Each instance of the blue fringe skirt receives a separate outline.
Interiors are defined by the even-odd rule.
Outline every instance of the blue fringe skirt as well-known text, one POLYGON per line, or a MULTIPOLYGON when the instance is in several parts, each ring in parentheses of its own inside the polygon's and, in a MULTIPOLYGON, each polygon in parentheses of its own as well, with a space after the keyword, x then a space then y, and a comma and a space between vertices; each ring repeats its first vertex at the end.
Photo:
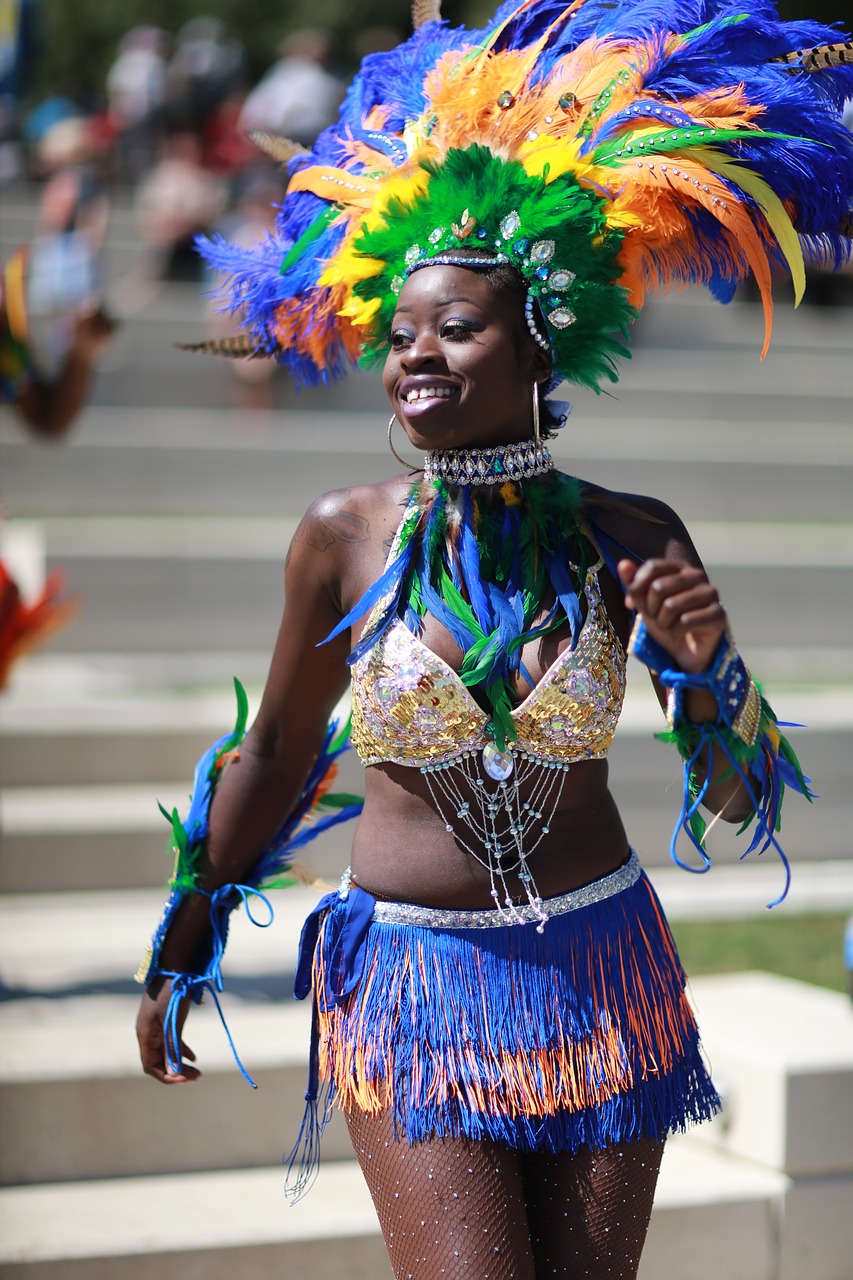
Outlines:
POLYGON ((494 1140, 523 1150, 572 1151, 667 1134, 713 1116, 720 1103, 703 1061, 694 1017, 685 995, 685 975, 656 895, 633 853, 626 864, 592 884, 544 901, 549 918, 540 932, 533 920, 508 925, 497 910, 453 911, 377 901, 358 887, 327 896, 306 924, 297 995, 314 988, 313 1084, 344 1107, 376 1114, 390 1109, 398 1136, 411 1144, 436 1135, 494 1140))

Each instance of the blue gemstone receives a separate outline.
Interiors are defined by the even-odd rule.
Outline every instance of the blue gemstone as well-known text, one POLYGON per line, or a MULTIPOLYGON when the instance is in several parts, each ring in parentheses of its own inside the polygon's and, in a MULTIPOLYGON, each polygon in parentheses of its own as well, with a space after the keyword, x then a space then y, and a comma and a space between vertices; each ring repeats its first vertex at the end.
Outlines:
POLYGON ((493 473, 498 474, 504 474, 504 467, 502 461, 498 458, 496 458, 493 464, 492 469, 493 473))
POLYGON ((550 274, 550 268, 544 265, 537 268, 535 274, 541 280, 547 280, 550 274))
POLYGON ((479 227, 475 233, 477 238, 481 240, 486 238, 487 232, 484 227, 479 227))
POLYGON ((522 255, 526 253, 530 243, 529 238, 522 238, 514 242, 513 247, 514 252, 522 255))

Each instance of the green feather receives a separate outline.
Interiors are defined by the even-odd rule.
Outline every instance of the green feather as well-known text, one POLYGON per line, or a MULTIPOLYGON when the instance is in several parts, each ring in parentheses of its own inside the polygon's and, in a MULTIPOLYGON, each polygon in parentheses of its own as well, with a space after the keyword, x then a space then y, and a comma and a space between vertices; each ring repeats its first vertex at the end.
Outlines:
POLYGON ((364 352, 365 365, 384 359, 399 287, 407 272, 406 254, 415 246, 431 253, 464 245, 504 254, 524 273, 533 294, 543 298, 547 314, 550 294, 547 282, 537 279, 525 254, 536 239, 555 240, 554 262, 569 265, 577 280, 565 293, 565 301, 579 321, 564 328, 549 327, 555 364, 572 381, 597 389, 601 379, 616 380, 616 358, 626 355, 625 338, 636 313, 620 284, 621 268, 617 260, 625 232, 607 227, 603 199, 567 174, 547 183, 543 174, 529 175, 520 163, 501 160, 485 147, 476 145, 450 150, 440 167, 425 161, 423 167, 429 178, 426 192, 406 204, 398 198, 388 200, 379 226, 362 232, 356 242, 357 251, 385 264, 378 274, 355 284, 354 291, 359 298, 380 304, 364 352), (478 222, 477 233, 462 241, 451 230, 465 207, 473 210, 478 222), (525 239, 502 235, 501 224, 508 210, 518 210, 525 239))
POLYGON ((280 274, 284 275, 291 265, 300 260, 306 248, 315 241, 338 215, 339 211, 336 206, 332 206, 321 213, 293 245, 285 257, 280 269, 280 274))

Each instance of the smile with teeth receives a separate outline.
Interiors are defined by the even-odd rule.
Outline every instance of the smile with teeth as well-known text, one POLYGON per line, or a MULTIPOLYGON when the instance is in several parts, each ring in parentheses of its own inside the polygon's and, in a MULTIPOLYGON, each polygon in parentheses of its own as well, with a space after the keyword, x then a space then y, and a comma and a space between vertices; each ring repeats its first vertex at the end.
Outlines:
POLYGON ((445 398, 454 394, 454 389, 447 387, 425 387, 409 391, 402 397, 406 403, 413 403, 419 400, 424 400, 436 398, 445 398))

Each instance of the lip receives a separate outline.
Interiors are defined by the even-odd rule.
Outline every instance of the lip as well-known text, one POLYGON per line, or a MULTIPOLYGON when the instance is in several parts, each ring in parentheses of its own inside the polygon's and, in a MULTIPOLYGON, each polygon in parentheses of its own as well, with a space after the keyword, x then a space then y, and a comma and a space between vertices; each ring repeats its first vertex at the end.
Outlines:
POLYGON ((398 387, 397 397, 402 413, 408 418, 417 417, 434 412, 456 400, 461 390, 457 383, 446 378, 422 375, 405 377, 398 387), (421 391, 435 388, 444 394, 408 401, 406 397, 414 391, 421 391))

